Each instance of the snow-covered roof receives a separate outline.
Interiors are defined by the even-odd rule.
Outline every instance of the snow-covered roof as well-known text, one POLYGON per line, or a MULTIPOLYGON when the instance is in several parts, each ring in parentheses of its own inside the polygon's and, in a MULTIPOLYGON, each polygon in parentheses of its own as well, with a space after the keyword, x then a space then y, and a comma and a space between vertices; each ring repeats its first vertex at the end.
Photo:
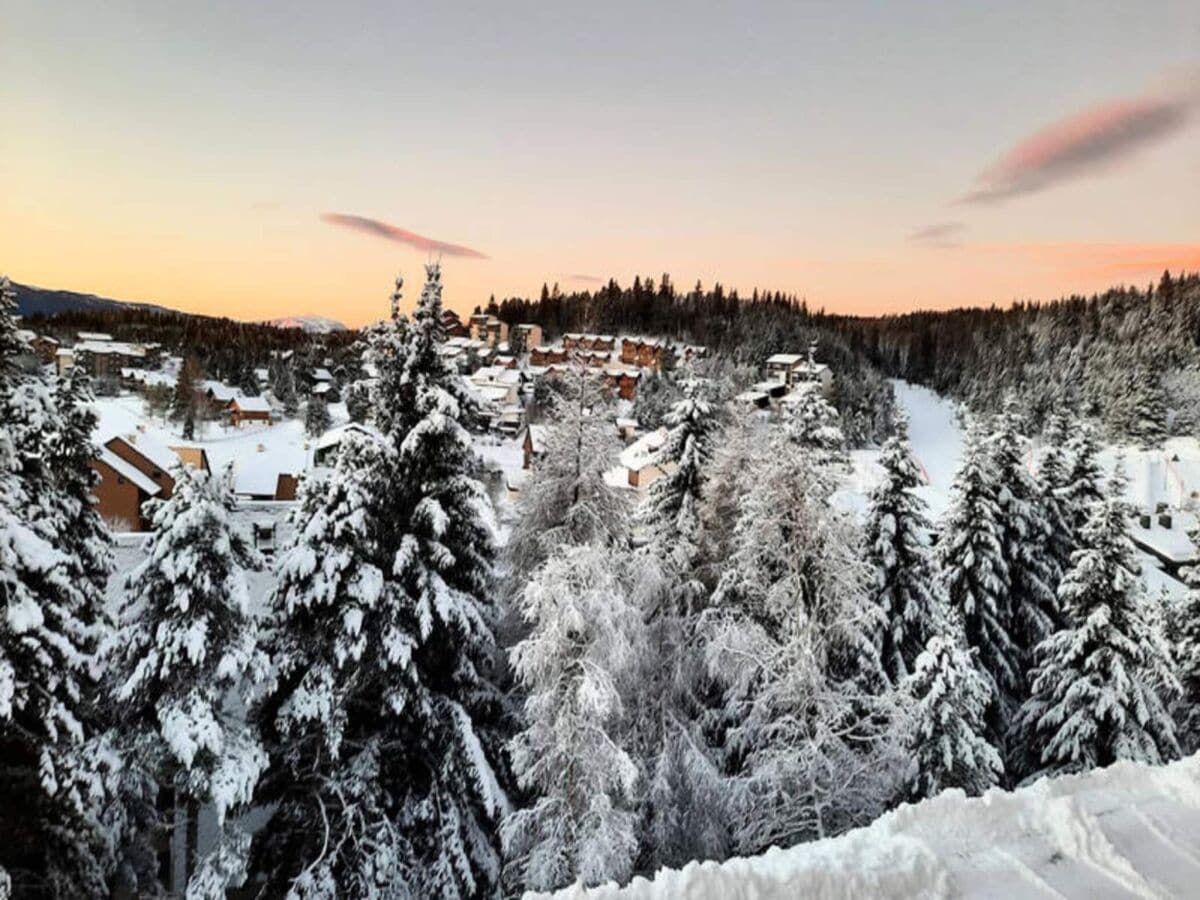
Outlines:
POLYGON ((325 382, 321 382, 321 383, 314 385, 311 392, 317 395, 324 395, 330 391, 331 385, 325 382))
POLYGON ((123 441, 148 460, 157 468, 166 472, 179 463, 179 456, 166 445, 147 433, 134 433, 119 436, 115 439, 123 441))
POLYGON ((240 396, 232 399, 230 404, 235 404, 242 412, 253 412, 270 413, 271 408, 266 398, 259 396, 252 397, 248 396, 240 396))
POLYGON ((317 450, 325 449, 339 444, 348 433, 357 433, 380 440, 382 439, 382 435, 377 429, 370 425, 354 422, 349 422, 328 430, 318 438, 315 445, 317 450))
POLYGON ((270 378, 270 374, 268 368, 255 368, 254 373, 257 380, 262 383, 268 382, 270 378))
POLYGON ((470 380, 477 385, 484 385, 497 383, 507 385, 514 385, 519 383, 521 375, 519 371, 498 366, 483 366, 470 376, 470 380))
POLYGON ((135 467, 120 457, 105 445, 99 448, 98 459, 112 469, 119 475, 135 485, 141 490, 150 496, 156 496, 160 491, 159 485, 135 467))
POLYGON ((816 382, 797 382, 791 386, 791 390, 783 396, 780 402, 785 405, 799 402, 809 393, 820 390, 820 385, 816 382))
POLYGON ((233 399, 238 395, 237 389, 226 385, 219 381, 213 380, 205 380, 200 383, 202 389, 212 394, 213 398, 219 402, 227 403, 233 399))
MULTIPOLYGON (((532 424, 527 426, 525 431, 530 439, 532 451, 536 453, 544 452, 547 433, 547 426, 539 424, 532 424)), ((524 441, 524 435, 521 440, 524 441)))
POLYGON ((74 357, 74 350, 70 348, 61 348, 56 351, 56 356, 61 357, 74 357))
POLYGON ((106 333, 81 331, 77 333, 78 340, 84 342, 92 342, 113 341, 112 335, 106 333))
POLYGON ((19 340, 27 344, 33 341, 36 337, 36 332, 29 329, 17 329, 16 334, 19 340))
POLYGON ((1132 522, 1130 529, 1130 537, 1139 545, 1174 564, 1185 564, 1190 562, 1196 557, 1196 548, 1187 533, 1196 523, 1195 517, 1187 513, 1172 512, 1172 527, 1166 528, 1159 524, 1157 516, 1151 516, 1150 527, 1145 529, 1139 521, 1132 522))
POLYGON ((73 349, 78 353, 91 353, 97 355, 111 354, 134 357, 145 357, 145 348, 141 346, 123 342, 108 340, 90 340, 77 343, 73 349))
POLYGON ((644 435, 625 448, 620 455, 621 465, 627 469, 635 471, 640 471, 653 463, 655 455, 664 443, 668 434, 667 429, 659 428, 644 435))
POLYGON ((805 359, 804 355, 800 354, 779 353, 773 355, 767 359, 767 365, 783 365, 792 366, 801 362, 805 359))
POLYGON ((736 402, 751 403, 758 403, 765 399, 767 399, 769 395, 761 391, 752 390, 748 390, 737 395, 734 399, 736 402))
POLYGON ((312 379, 319 381, 332 381, 333 377, 330 371, 326 368, 322 367, 317 367, 312 372, 312 379))
POLYGON ((253 454, 238 460, 234 488, 236 494, 251 496, 275 496, 279 475, 300 475, 306 467, 307 453, 302 448, 288 447, 272 447, 270 451, 253 454))
POLYGON ((510 388, 503 385, 493 384, 476 384, 475 389, 478 394, 485 402, 496 403, 503 403, 510 395, 510 388))

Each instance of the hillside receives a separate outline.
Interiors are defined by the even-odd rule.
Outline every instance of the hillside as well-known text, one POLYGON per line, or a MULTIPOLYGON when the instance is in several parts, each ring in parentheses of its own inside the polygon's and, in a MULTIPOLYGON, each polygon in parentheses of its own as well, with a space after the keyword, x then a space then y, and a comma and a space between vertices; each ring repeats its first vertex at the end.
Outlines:
POLYGON ((12 286, 15 291, 17 303, 17 313, 22 316, 49 315, 72 311, 113 311, 133 309, 161 312, 173 311, 166 307, 149 303, 124 301, 103 297, 96 295, 63 290, 49 289, 13 282, 12 286))
POLYGON ((966 799, 960 791, 948 791, 935 798, 893 811, 870 825, 839 837, 724 863, 692 863, 682 869, 658 872, 653 881, 637 878, 628 887, 568 888, 551 895, 559 900, 736 900, 835 900, 864 897, 1060 898, 1065 897, 1194 897, 1200 878, 1200 755, 1162 767, 1122 763, 1083 775, 1042 781, 1011 793, 996 789, 977 799, 966 799))

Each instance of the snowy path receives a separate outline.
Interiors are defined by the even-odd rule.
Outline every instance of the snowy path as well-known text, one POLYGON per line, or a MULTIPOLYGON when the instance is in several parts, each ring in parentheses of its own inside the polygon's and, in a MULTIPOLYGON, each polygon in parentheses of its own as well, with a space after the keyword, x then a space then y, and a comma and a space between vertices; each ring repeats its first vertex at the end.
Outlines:
POLYGON ((889 813, 870 825, 837 838, 723 863, 692 863, 681 870, 661 871, 652 882, 638 878, 628 887, 570 888, 553 895, 560 900, 793 900, 836 900, 865 897, 980 898, 1089 898, 1179 898, 1200 896, 1200 759, 1198 755, 1166 767, 1150 767, 1126 763, 1083 775, 1044 781, 1015 792, 991 791, 982 798, 967 800, 957 791, 889 813))

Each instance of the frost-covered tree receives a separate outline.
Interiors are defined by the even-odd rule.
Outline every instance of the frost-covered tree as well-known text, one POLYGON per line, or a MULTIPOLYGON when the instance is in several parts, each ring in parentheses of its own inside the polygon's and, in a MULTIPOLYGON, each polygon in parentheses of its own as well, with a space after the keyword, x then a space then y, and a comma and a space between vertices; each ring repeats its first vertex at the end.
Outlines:
POLYGON ((370 391, 366 382, 356 381, 349 388, 346 395, 346 405, 348 415, 351 421, 361 423, 365 422, 369 416, 371 407, 370 398, 370 391))
POLYGON ((580 365, 565 373, 562 394, 553 400, 553 424, 545 426, 544 451, 518 501, 519 516, 506 550, 514 590, 519 593, 526 578, 559 546, 567 544, 614 544, 628 541, 629 504, 624 492, 606 482, 605 473, 615 465, 622 446, 612 421, 604 414, 603 400, 597 380, 580 365))
POLYGON ((1160 372, 1145 365, 1130 379, 1128 405, 1128 420, 1125 424, 1125 432, 1143 448, 1148 450, 1161 448, 1168 433, 1167 399, 1160 372))
POLYGON ((629 879, 640 849, 638 796, 642 776, 636 759, 634 719, 641 692, 639 673, 647 650, 640 606, 631 595, 631 565, 626 551, 593 544, 565 545, 536 571, 520 599, 520 611, 531 633, 510 652, 516 676, 525 693, 525 727, 513 741, 513 765, 520 786, 533 796, 529 806, 509 815, 502 826, 507 857, 516 880, 526 889, 549 890, 578 881, 586 885, 629 879))
POLYGON ((293 370, 290 362, 282 360, 275 360, 270 369, 270 388, 276 400, 283 408, 286 415, 292 418, 296 417, 299 411, 299 400, 296 388, 293 370))
POLYGON ((911 760, 907 782, 907 796, 914 801, 934 796, 948 788, 960 788, 972 797, 1001 782, 1004 770, 999 753, 986 737, 986 718, 993 699, 991 681, 977 670, 972 659, 973 653, 961 643, 961 626, 949 619, 946 624, 948 633, 933 635, 916 661, 911 676, 904 684, 905 693, 912 698, 912 731, 907 745, 911 760))
POLYGON ((305 433, 311 437, 316 437, 325 433, 332 426, 332 419, 325 396, 321 394, 312 394, 306 402, 305 411, 305 433))
POLYGON ((967 646, 977 651, 977 662, 996 687, 998 700, 1003 706, 992 718, 989 739, 997 744, 1005 729, 1008 717, 1015 705, 1021 683, 1022 669, 1019 649, 1012 637, 1009 604, 1010 578, 1003 546, 1003 527, 985 431, 981 423, 977 419, 970 424, 964 441, 963 462, 954 479, 950 506, 943 521, 938 551, 945 588, 950 606, 962 619, 967 646))
POLYGON ((667 436, 653 458, 663 474, 653 482, 639 515, 642 532, 637 562, 651 582, 646 601, 647 639, 652 651, 644 660, 644 681, 653 700, 640 705, 640 738, 649 778, 645 799, 646 843, 642 858, 646 870, 681 865, 694 858, 723 858, 729 848, 727 788, 715 750, 707 744, 704 727, 713 681, 706 676, 699 640, 699 620, 707 593, 698 573, 701 548, 700 507, 714 428, 713 410, 703 396, 703 385, 693 378, 682 381, 683 396, 664 417, 667 436))
POLYGON ((1073 534, 1078 535, 1090 517, 1092 504, 1104 500, 1105 475, 1099 461, 1100 442, 1095 426, 1080 421, 1076 425, 1067 441, 1068 472, 1063 489, 1063 498, 1069 514, 1073 534))
POLYGON ((930 545, 931 526, 924 502, 914 491, 923 481, 908 442, 907 419, 902 415, 897 418, 895 434, 884 444, 880 457, 884 479, 872 490, 864 537, 864 545, 873 576, 872 595, 881 612, 882 625, 878 638, 880 659, 888 676, 897 687, 913 669, 913 664, 937 629, 946 603, 937 562, 930 545))
POLYGON ((757 853, 769 846, 831 835, 877 816, 897 787, 899 769, 892 697, 872 639, 879 626, 878 608, 868 598, 869 571, 857 550, 861 540, 848 516, 829 506, 829 487, 814 452, 781 435, 763 442, 746 465, 747 478, 739 502, 731 549, 704 633, 710 670, 725 686, 727 764, 734 770, 735 805, 731 820, 738 852, 757 853))
POLYGON ((791 439, 800 446, 815 450, 814 458, 831 462, 844 460, 846 445, 837 410, 828 402, 815 383, 803 383, 796 386, 788 397, 790 402, 784 415, 784 426, 791 439))
POLYGON ((1093 507, 1091 518, 1080 534, 1080 547, 1059 589, 1067 626, 1040 643, 1036 650, 1036 665, 1031 675, 1032 694, 1020 711, 1017 728, 1028 764, 1027 777, 1084 771, 1125 759, 1156 765, 1180 754, 1167 702, 1178 686, 1162 643, 1147 619, 1136 551, 1128 535, 1128 509, 1121 497, 1125 483, 1118 476, 1110 487, 1111 496, 1093 507))
POLYGON ((1038 463, 1037 471, 1038 497, 1041 508, 1041 514, 1047 525, 1047 549, 1053 569, 1051 582, 1056 586, 1070 566, 1071 555, 1075 548, 1075 532, 1072 500, 1067 496, 1070 489, 1071 463, 1067 448, 1069 437, 1067 419, 1058 415, 1050 415, 1044 429, 1044 444, 1038 463))
POLYGON ((255 709, 272 759, 289 767, 293 778, 272 779, 259 800, 278 809, 261 833, 255 866, 268 894, 308 898, 477 897, 494 895, 500 877, 499 822, 508 805, 497 768, 500 756, 499 699, 490 677, 496 651, 493 633, 491 509, 482 485, 471 476, 474 464, 469 436, 462 423, 472 413, 464 387, 443 363, 440 266, 432 265, 412 322, 399 318, 399 281, 393 303, 394 320, 372 334, 371 360, 379 371, 374 418, 383 435, 378 447, 343 454, 328 485, 303 503, 295 544, 285 552, 273 604, 278 666, 287 673, 255 709))
MULTIPOLYGON (((1058 628, 1060 619, 1056 595, 1057 584, 1054 558, 1047 552, 1051 540, 1050 527, 1044 515, 1041 492, 1028 467, 1029 447, 1024 435, 1024 419, 1017 407, 1016 397, 1006 398, 1003 412, 996 418, 989 453, 997 490, 996 496, 1002 528, 1000 538, 1009 578, 1008 611, 1011 634, 1019 653, 1018 659, 1021 673, 1027 668, 1034 646, 1058 628)), ((1024 699, 1025 684, 1022 677, 1018 682, 1018 700, 1024 699)))
MULTIPOLYGON (((248 839, 230 821, 231 815, 247 805, 267 760, 254 733, 246 728, 239 713, 267 672, 269 663, 258 644, 258 630, 251 612, 246 572, 261 568, 261 561, 231 520, 234 503, 229 474, 212 475, 180 465, 173 469, 174 488, 169 499, 149 502, 153 531, 145 543, 146 559, 127 576, 112 667, 116 700, 122 711, 121 730, 128 767, 146 773, 188 810, 188 897, 224 897, 227 883, 237 884, 243 877, 248 839), (216 850, 198 859, 196 824, 201 805, 212 805, 221 833, 216 850)), ((174 822, 159 823, 169 834, 174 822)))
MULTIPOLYGON (((1175 655, 1180 692, 1173 705, 1179 742, 1185 755, 1200 751, 1200 567, 1189 567, 1182 572, 1189 589, 1176 617, 1175 655)), ((1192 535, 1193 542, 1200 541, 1200 532, 1194 531, 1192 535)))
POLYGON ((198 411, 197 392, 201 373, 199 361, 194 355, 189 354, 183 359, 178 372, 172 401, 171 414, 173 419, 182 424, 182 436, 188 440, 193 439, 198 411))
POLYGON ((93 752, 96 655, 103 632, 103 612, 92 579, 92 562, 103 565, 101 552, 92 560, 75 557, 72 546, 59 543, 58 528, 66 524, 72 508, 67 484, 80 473, 54 470, 51 463, 65 430, 50 389, 39 379, 19 373, 16 356, 23 351, 12 316, 15 300, 8 278, 0 277, 0 482, 0 716, 0 868, 5 869, 18 896, 76 897, 104 895, 112 859, 98 817, 107 798, 106 761, 93 752))

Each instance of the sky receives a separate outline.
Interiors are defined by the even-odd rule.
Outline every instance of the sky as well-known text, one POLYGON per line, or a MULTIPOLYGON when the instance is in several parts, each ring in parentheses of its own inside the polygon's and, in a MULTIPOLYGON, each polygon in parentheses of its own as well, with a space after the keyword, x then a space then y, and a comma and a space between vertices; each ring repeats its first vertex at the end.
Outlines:
POLYGON ((574 290, 638 275, 794 292, 815 308, 865 314, 1037 299, 1155 280, 1164 268, 1200 270, 1200 3, 1194 2, 731 2, 314 2, 0 0, 0 268, 16 281, 247 319, 321 313, 355 326, 385 316, 394 276, 403 272, 414 300, 426 260, 442 259, 447 305, 465 312, 494 295, 536 296, 544 281, 574 290))

